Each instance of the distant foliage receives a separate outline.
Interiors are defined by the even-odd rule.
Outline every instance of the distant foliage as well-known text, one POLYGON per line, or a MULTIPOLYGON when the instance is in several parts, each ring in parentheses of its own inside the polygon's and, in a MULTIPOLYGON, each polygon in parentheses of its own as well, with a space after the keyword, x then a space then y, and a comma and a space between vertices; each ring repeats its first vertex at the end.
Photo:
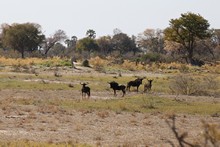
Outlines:
POLYGON ((196 14, 188 12, 189 13, 181 14, 181 17, 177 19, 171 19, 170 22, 170 27, 166 28, 164 31, 164 38, 165 40, 177 43, 181 45, 180 50, 182 50, 183 56, 187 61, 189 63, 196 65, 199 63, 195 62, 198 59, 195 59, 195 52, 196 52, 195 48, 198 43, 195 41, 202 40, 203 40, 211 38, 212 33, 211 32, 209 29, 210 23, 209 25, 208 21, 198 14, 196 14))
POLYGON ((108 62, 108 60, 103 59, 97 56, 98 57, 92 58, 91 57, 90 62, 95 70, 100 71, 104 70, 104 67, 107 66, 108 62))
POLYGON ((160 60, 160 54, 156 53, 148 53, 141 56, 141 61, 146 62, 155 62, 160 60))
POLYGON ((127 70, 133 71, 137 70, 141 70, 145 69, 144 65, 140 64, 136 64, 135 62, 132 62, 128 60, 124 60, 123 65, 122 63, 121 67, 127 70))
POLYGON ((177 94, 192 95, 198 92, 199 90, 200 92, 200 87, 198 85, 200 82, 196 79, 191 76, 187 75, 179 75, 175 77, 174 77, 173 81, 171 83, 170 88, 173 92, 177 94))
POLYGON ((82 66, 86 67, 90 67, 89 61, 87 59, 82 62, 82 66))
POLYGON ((220 94, 217 92, 219 88, 219 85, 216 78, 212 76, 195 76, 188 74, 181 74, 176 76, 172 79, 172 80, 169 87, 172 92, 176 94, 191 95, 200 95, 217 96, 220 94))
POLYGON ((15 50, 16 50, 20 53, 22 58, 26 57, 24 55, 25 52, 32 52, 38 50, 38 49, 43 42, 45 38, 46 37, 42 34, 40 25, 32 23, 25 23, 23 24, 16 24, 8 25, 2 28, 2 30, 3 30, 1 35, 3 36, 1 39, 1 41, 3 45, 5 48, 9 48, 15 50))

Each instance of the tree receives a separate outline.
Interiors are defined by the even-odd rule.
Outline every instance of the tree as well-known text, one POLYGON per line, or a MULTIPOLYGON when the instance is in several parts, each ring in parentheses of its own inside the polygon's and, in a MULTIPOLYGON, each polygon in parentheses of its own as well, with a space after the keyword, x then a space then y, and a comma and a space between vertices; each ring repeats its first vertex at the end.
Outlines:
POLYGON ((90 29, 89 30, 88 29, 86 33, 87 37, 94 39, 96 36, 96 34, 94 30, 90 29))
POLYGON ((21 57, 24 58, 24 52, 27 51, 31 52, 36 50, 39 49, 40 44, 44 41, 45 37, 42 33, 40 29, 41 28, 40 25, 32 23, 23 23, 25 24, 20 24, 4 25, 6 26, 2 28, 2 42, 4 47, 9 48, 16 50, 21 53, 21 57))
POLYGON ((116 35, 122 33, 122 32, 119 28, 115 28, 113 31, 113 35, 116 35))
POLYGON ((216 59, 219 60, 220 60, 220 29, 216 29, 215 28, 214 33, 212 40, 215 46, 213 50, 213 52, 215 56, 216 59))
POLYGON ((182 45, 184 50, 185 50, 187 62, 190 62, 191 64, 195 64, 194 55, 194 49, 196 45, 196 41, 198 40, 205 39, 211 37, 211 34, 209 30, 209 25, 208 21, 198 14, 196 14, 188 12, 189 13, 181 14, 181 17, 177 19, 171 19, 170 22, 170 27, 169 27, 164 30, 165 40, 169 41, 173 41, 178 43, 182 45))
POLYGON ((57 43, 59 43, 63 41, 67 38, 66 33, 62 30, 57 30, 53 35, 47 38, 46 39, 45 43, 42 45, 44 52, 44 53, 47 57, 47 54, 52 47, 57 43))
POLYGON ((156 29, 158 30, 152 29, 146 29, 143 33, 139 34, 137 40, 139 47, 140 47, 147 52, 151 52, 162 53, 165 51, 163 50, 164 40, 162 30, 156 29))
POLYGON ((68 57, 72 57, 72 59, 75 55, 74 56, 75 52, 77 40, 77 37, 76 36, 72 36, 71 39, 67 39, 63 42, 67 45, 67 55, 68 57))
POLYGON ((220 45, 220 29, 216 29, 214 30, 213 39, 214 43, 217 43, 215 44, 220 45))
POLYGON ((80 52, 85 51, 89 53, 89 57, 91 52, 95 52, 98 51, 99 47, 98 49, 98 45, 97 42, 93 39, 88 37, 84 37, 86 38, 83 38, 77 41, 76 47, 76 51, 77 50, 80 52))
POLYGON ((137 47, 136 40, 137 40, 136 36, 132 35, 131 38, 130 49, 133 53, 134 55, 138 52, 140 51, 139 47, 137 47))
POLYGON ((107 56, 106 55, 111 52, 112 49, 111 38, 110 36, 103 36, 97 39, 97 43, 100 49, 100 51, 103 55, 107 56))
POLYGON ((51 49, 49 53, 48 51, 48 56, 52 56, 50 57, 57 56, 61 56, 61 57, 65 55, 65 53, 66 49, 64 45, 60 43, 56 43, 51 49))
POLYGON ((77 40, 77 37, 76 36, 72 36, 71 39, 67 39, 63 42, 67 45, 67 48, 75 48, 77 40))
POLYGON ((112 37, 112 42, 113 50, 121 52, 119 53, 121 54, 131 51, 135 52, 137 49, 136 44, 134 40, 135 39, 130 38, 127 34, 122 33, 116 34, 112 37))
POLYGON ((184 51, 183 46, 180 44, 176 42, 170 41, 165 40, 164 45, 164 49, 166 52, 167 58, 166 56, 166 61, 171 61, 175 62, 173 61, 178 61, 182 62, 183 58, 181 58, 183 53, 184 54, 185 54, 184 51))

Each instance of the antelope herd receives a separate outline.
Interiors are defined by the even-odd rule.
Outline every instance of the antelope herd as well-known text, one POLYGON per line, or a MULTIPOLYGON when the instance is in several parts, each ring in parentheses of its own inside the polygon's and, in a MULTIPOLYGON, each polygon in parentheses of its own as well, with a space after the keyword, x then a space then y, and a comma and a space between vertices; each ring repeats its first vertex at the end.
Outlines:
MULTIPOLYGON (((114 92, 114 96, 116 96, 116 91, 118 90, 122 91, 122 97, 126 94, 126 90, 130 92, 130 88, 132 87, 136 87, 136 91, 138 92, 139 91, 139 87, 142 83, 142 81, 146 78, 144 77, 142 78, 136 78, 135 80, 127 82, 127 86, 126 86, 122 84, 120 84, 114 81, 108 82, 109 85, 110 83, 110 88, 112 88, 114 92)), ((82 86, 81 93, 82 91, 82 98, 85 98, 87 94, 87 98, 91 97, 90 96, 90 87, 86 86, 90 83, 80 83, 82 86)), ((144 93, 149 92, 151 91, 152 85, 153 80, 151 79, 147 79, 148 83, 144 84, 144 91, 143 91, 144 93)))

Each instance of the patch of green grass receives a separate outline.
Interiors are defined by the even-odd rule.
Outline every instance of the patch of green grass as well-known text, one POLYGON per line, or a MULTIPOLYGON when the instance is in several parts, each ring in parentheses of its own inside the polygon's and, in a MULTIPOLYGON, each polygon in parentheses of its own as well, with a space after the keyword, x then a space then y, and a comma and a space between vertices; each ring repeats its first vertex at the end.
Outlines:
POLYGON ((30 74, 14 74, 8 75, 4 74, 0 74, 1 83, 0 84, 0 89, 33 89, 37 90, 37 89, 58 90, 64 90, 69 89, 68 84, 66 83, 73 82, 74 82, 74 90, 80 90, 81 88, 80 82, 87 82, 90 84, 87 86, 91 87, 92 91, 106 91, 106 89, 110 89, 108 82, 112 81, 116 81, 120 84, 126 84, 129 79, 129 77, 121 77, 116 79, 111 76, 107 76, 87 75, 73 75, 75 76, 64 75, 61 77, 56 77, 52 75, 41 74, 37 76, 30 74), (57 82, 52 82, 55 81, 57 82))
POLYGON ((80 100, 66 99, 57 99, 59 98, 51 99, 40 99, 42 100, 25 99, 15 100, 17 104, 28 105, 43 106, 52 105, 59 107, 63 109, 86 110, 108 110, 116 112, 134 112, 147 113, 151 112, 172 113, 178 113, 193 114, 210 115, 216 113, 220 113, 220 103, 202 102, 193 102, 177 101, 173 99, 154 96, 148 96, 139 94, 134 96, 128 97, 121 99, 96 100, 84 100, 78 101, 80 100))
POLYGON ((152 87, 152 91, 160 92, 165 93, 170 93, 170 89, 169 86, 170 80, 168 76, 165 76, 161 77, 153 78, 152 87))
MULTIPOLYGON (((80 90, 81 88, 80 82, 88 82, 92 92, 101 91, 107 91, 111 90, 109 85, 108 82, 115 81, 121 84, 127 85, 127 82, 135 79, 135 77, 128 76, 124 76, 115 78, 114 75, 108 75, 100 74, 98 77, 97 74, 91 73, 92 74, 72 75, 66 75, 64 74, 60 77, 56 77, 52 74, 41 74, 37 76, 33 74, 20 74, 16 73, 10 74, 12 73, 8 74, 0 74, 1 83, 0 84, 0 89, 32 89, 39 90, 43 89, 52 90, 67 90, 71 88, 68 85, 68 83, 74 83, 74 88, 71 89, 76 90, 80 90), (45 85, 44 81, 52 81, 50 82, 46 82, 46 84, 45 85), (29 82, 26 81, 29 80, 29 82)), ((154 79, 153 80, 152 92, 157 93, 167 93, 169 94, 173 92, 170 88, 174 79, 174 74, 163 74, 162 76, 158 75, 146 76, 146 78, 148 78, 143 80, 143 84, 139 86, 139 91, 142 92, 143 90, 143 86, 146 82, 147 84, 147 79, 154 79)), ((212 75, 212 76, 208 74, 205 75, 199 74, 195 75, 194 74, 192 78, 194 78, 203 79, 207 77, 213 81, 214 81, 219 84, 212 84, 212 81, 205 85, 209 87, 211 86, 216 88, 215 89, 213 88, 209 88, 211 89, 203 88, 206 89, 206 90, 204 94, 205 95, 219 96, 220 92, 219 76, 217 75, 212 75), (212 77, 216 77, 213 80, 212 77)), ((198 83, 200 87, 204 86, 204 82, 200 82, 202 83, 198 83)), ((133 91, 137 88, 131 86, 131 90, 133 91)))
POLYGON ((43 81, 35 82, 29 82, 17 80, 2 80, 0 85, 0 89, 24 89, 29 90, 27 89, 44 90, 62 90, 69 89, 68 85, 63 83, 44 83, 43 81))
POLYGON ((184 102, 175 102, 173 103, 162 106, 161 105, 159 109, 163 112, 166 112, 181 113, 194 114, 209 115, 216 113, 220 113, 219 107, 220 109, 220 104, 216 104, 204 102, 203 103, 201 102, 197 103, 197 102, 188 103, 184 102))

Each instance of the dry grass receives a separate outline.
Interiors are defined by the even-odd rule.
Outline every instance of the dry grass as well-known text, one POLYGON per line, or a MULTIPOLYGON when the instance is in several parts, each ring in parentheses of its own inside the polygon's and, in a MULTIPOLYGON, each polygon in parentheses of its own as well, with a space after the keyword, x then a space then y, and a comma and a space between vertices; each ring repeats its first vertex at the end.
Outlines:
POLYGON ((218 90, 220 87, 219 81, 218 80, 216 76, 208 74, 209 75, 204 75, 198 74, 200 75, 192 74, 179 74, 175 76, 174 76, 169 85, 170 88, 172 92, 178 95, 178 94, 191 95, 196 95, 211 96, 218 97, 220 94, 218 90))
MULTIPOLYGON (((198 67, 184 64, 175 62, 169 63, 154 63, 143 65, 142 64, 126 60, 125 59, 121 65, 115 64, 113 64, 116 59, 111 57, 108 57, 105 59, 98 57, 94 57, 89 60, 90 63, 95 70, 99 71, 103 71, 105 72, 109 70, 116 71, 147 71, 154 72, 175 73, 181 73, 198 72, 202 72, 215 73, 219 74, 220 72, 220 65, 218 62, 210 64, 203 65, 202 67, 198 67)), ((66 66, 71 67, 70 59, 65 59, 58 57, 49 58, 45 59, 39 58, 33 58, 19 59, 21 58, 16 59, 10 58, 0 57, 0 65, 3 66, 13 66, 15 71, 19 71, 19 68, 29 69, 32 66, 40 65, 41 66, 47 67, 66 66)))
MULTIPOLYGON (((181 126, 182 129, 186 129, 189 133, 189 140, 195 140, 200 135, 203 130, 200 120, 202 119, 210 121, 210 125, 204 124, 204 127, 210 130, 206 134, 206 139, 210 140, 214 139, 219 140, 219 132, 213 132, 219 128, 217 125, 212 125, 212 122, 219 122, 220 110, 219 99, 212 97, 204 97, 180 95, 170 95, 169 83, 177 73, 184 72, 184 74, 191 72, 196 73, 193 78, 198 77, 202 81, 206 79, 206 83, 215 93, 220 92, 218 85, 220 78, 216 73, 218 65, 208 72, 210 67, 204 67, 198 68, 176 63, 166 64, 156 64, 136 66, 135 62, 125 61, 120 68, 125 70, 120 77, 113 74, 100 74, 90 69, 90 74, 82 68, 69 72, 65 69, 59 68, 58 72, 63 76, 55 76, 54 72, 57 68, 46 69, 42 67, 61 65, 59 57, 54 59, 54 61, 30 62, 26 65, 23 61, 15 66, 30 66, 39 64, 42 68, 38 75, 18 73, 8 73, 1 72, 0 77, 2 81, 0 85, 1 100, 0 103, 0 132, 1 141, 0 146, 136 146, 140 145, 153 146, 166 146, 167 139, 171 139, 176 145, 176 141, 164 120, 171 118, 174 114, 178 115, 177 127, 181 126), (115 98, 107 82, 114 80, 120 83, 126 84, 128 80, 135 79, 136 75, 146 76, 154 79, 153 85, 151 93, 137 93, 133 91, 127 93, 122 99, 120 91, 115 98), (92 90, 92 95, 90 100, 80 100, 80 81, 88 81, 92 90), (149 69, 153 74, 146 73, 149 69), (46 80, 47 84, 41 82, 46 80), (74 85, 69 86, 69 82, 74 85), (155 71, 160 73, 154 73, 155 71)), ((105 69, 110 64, 105 60, 97 58, 90 63, 105 69)), ((8 62, 15 62, 4 59, 6 61, 0 61, 3 66, 8 62)), ((111 69, 118 69, 120 65, 111 65, 111 69)), ((142 86, 139 91, 143 91, 142 86)), ((109 59, 109 62, 113 61, 109 59)))
POLYGON ((110 113, 107 111, 101 111, 97 112, 97 114, 99 117, 103 119, 109 117, 110 113))
POLYGON ((42 61, 41 59, 35 58, 22 59, 18 58, 20 59, 14 59, 10 58, 0 57, 0 64, 6 66, 16 66, 14 65, 20 66, 18 65, 22 66, 27 65, 32 65, 36 63, 41 63, 42 61))
POLYGON ((72 146, 77 147, 90 147, 90 145, 83 144, 79 144, 69 141, 70 142, 58 143, 53 143, 52 141, 48 141, 48 143, 43 143, 37 142, 26 140, 18 140, 18 141, 2 142, 0 142, 0 146, 1 146, 5 147, 3 146, 18 147, 23 147, 34 146, 39 147, 37 146, 48 147, 74 147, 72 146))
POLYGON ((63 66, 68 65, 69 67, 71 63, 67 64, 63 62, 68 62, 68 59, 63 59, 59 57, 47 58, 48 59, 36 58, 24 58, 26 59, 18 58, 10 58, 0 57, 0 65, 3 66, 12 66, 16 68, 21 67, 25 68, 29 68, 30 66, 39 65, 50 67, 55 66, 63 66))
MULTIPOLYGON (((188 102, 180 101, 170 98, 160 98, 151 96, 149 97, 141 94, 135 95, 121 99, 116 98, 108 100, 91 100, 79 101, 69 98, 53 98, 53 96, 46 98, 33 97, 24 100, 22 97, 15 97, 20 93, 25 93, 28 91, 16 91, 17 94, 13 93, 14 97, 6 100, 6 104, 0 104, 6 109, 0 109, 1 116, 7 116, 5 117, 1 117, 0 129, 5 131, 5 132, 19 129, 17 136, 19 136, 23 147, 23 139, 34 140, 33 145, 42 142, 43 146, 47 146, 48 141, 48 146, 53 144, 56 146, 63 145, 61 141, 67 141, 63 144, 69 145, 69 139, 76 143, 72 145, 78 146, 77 145, 76 141, 83 145, 86 143, 92 146, 93 144, 102 146, 109 145, 124 145, 128 144, 133 146, 137 146, 141 144, 152 146, 155 145, 155 138, 147 138, 155 133, 160 140, 158 145, 164 143, 163 140, 167 136, 172 137, 169 134, 168 128, 163 121, 167 118, 171 118, 173 114, 183 115, 185 117, 179 117, 179 123, 188 129, 193 124, 192 128, 200 129, 196 125, 201 118, 208 118, 211 120, 219 121, 219 117, 210 117, 214 113, 219 113, 218 108, 220 107, 217 103, 213 105, 211 99, 204 102, 194 102, 192 98, 188 98, 188 102), (145 98, 145 103, 150 104, 153 98, 155 109, 143 108, 143 98, 145 98), (133 135, 129 135, 129 131, 133 133, 133 135), (30 137, 34 134, 35 138, 30 137), (211 107, 213 111, 209 111, 211 107), (27 135, 28 131, 31 135, 27 135), (197 120, 190 120, 197 118, 197 120)), ((55 95, 59 93, 59 91, 53 91, 55 95)), ((10 139, 14 140, 13 135, 10 139)), ((28 93, 29 96, 34 93, 28 93)), ((0 94, 4 94, 2 90, 0 94)))
POLYGON ((135 65, 137 64, 134 62, 130 62, 132 61, 125 60, 121 66, 122 68, 128 70, 133 71, 140 70, 144 70, 145 69, 144 65, 140 64, 135 65))

